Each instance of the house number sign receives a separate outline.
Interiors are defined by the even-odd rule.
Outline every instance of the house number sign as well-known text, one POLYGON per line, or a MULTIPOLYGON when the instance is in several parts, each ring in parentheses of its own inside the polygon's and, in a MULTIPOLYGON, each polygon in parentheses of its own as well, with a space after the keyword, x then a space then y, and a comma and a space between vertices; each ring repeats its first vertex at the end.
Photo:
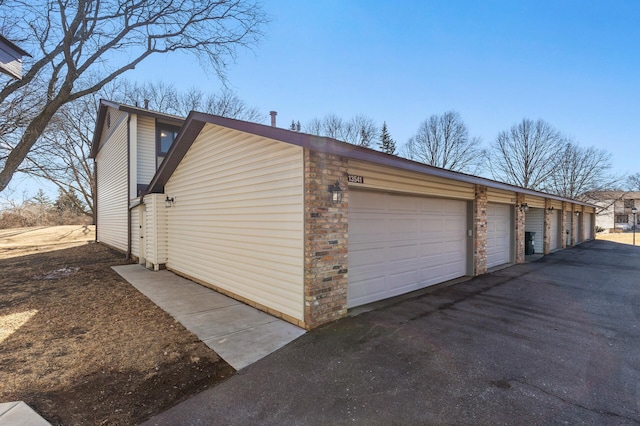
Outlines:
POLYGON ((364 177, 362 176, 348 174, 348 182, 350 183, 354 183, 363 184, 364 182, 364 177))

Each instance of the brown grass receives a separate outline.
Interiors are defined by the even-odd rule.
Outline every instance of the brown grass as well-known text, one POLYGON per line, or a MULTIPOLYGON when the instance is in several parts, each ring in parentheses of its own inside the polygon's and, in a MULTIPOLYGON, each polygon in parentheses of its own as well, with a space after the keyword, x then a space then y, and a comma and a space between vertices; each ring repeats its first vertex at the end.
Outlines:
MULTIPOLYGON (((596 239, 610 241, 619 243, 633 245, 633 232, 625 232, 623 233, 615 233, 603 234, 601 233, 597 234, 596 239)), ((640 246, 640 232, 636 232, 636 244, 640 246)))
POLYGON ((2 231, 0 259, 0 402, 24 400, 52 424, 78 425, 93 424, 136 424, 225 379, 235 372, 232 368, 194 336, 114 272, 110 266, 126 263, 123 255, 98 244, 80 241, 90 236, 62 227, 57 230, 51 229, 2 231), (8 239, 19 246, 12 247, 8 239), (45 235, 41 240, 35 235, 45 235))

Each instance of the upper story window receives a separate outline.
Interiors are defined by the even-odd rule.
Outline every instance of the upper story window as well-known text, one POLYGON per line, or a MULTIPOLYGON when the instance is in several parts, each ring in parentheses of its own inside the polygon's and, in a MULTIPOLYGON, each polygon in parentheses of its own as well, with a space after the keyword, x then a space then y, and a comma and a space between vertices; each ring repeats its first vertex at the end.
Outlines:
POLYGON ((156 141, 158 155, 162 156, 166 155, 173 143, 180 129, 179 127, 173 126, 166 124, 158 123, 156 131, 157 131, 156 141))
POLYGON ((628 223, 629 219, 628 215, 624 214, 616 214, 615 217, 615 223, 628 223))
POLYGON ((624 208, 633 208, 635 206, 634 199, 625 199, 624 202, 624 208))

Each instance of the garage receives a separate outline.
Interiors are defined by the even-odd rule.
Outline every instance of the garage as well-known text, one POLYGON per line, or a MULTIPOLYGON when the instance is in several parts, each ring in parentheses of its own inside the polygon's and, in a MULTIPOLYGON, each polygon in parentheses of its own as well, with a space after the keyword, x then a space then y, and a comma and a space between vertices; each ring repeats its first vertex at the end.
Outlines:
POLYGON ((363 191, 351 191, 349 195, 349 268, 348 307, 354 307, 395 296, 466 275, 467 261, 467 201, 363 191))
POLYGON ((561 229, 561 216, 560 211, 556 210, 552 210, 550 213, 550 251, 561 249, 561 237, 560 233, 561 229))
POLYGON ((525 214, 525 232, 531 232, 535 233, 534 238, 534 254, 543 254, 544 236, 544 208, 532 208, 531 206, 525 214))
POLYGON ((511 230, 511 206, 504 204, 488 203, 487 208, 487 268, 489 268, 508 263, 511 261, 511 230))
POLYGON ((586 213, 585 216, 585 228, 586 226, 585 232, 586 230, 585 235, 587 240, 590 240, 594 238, 593 233, 593 214, 591 213, 586 213))
POLYGON ((566 238, 566 246, 571 246, 572 244, 572 214, 571 210, 570 210, 566 212, 565 226, 566 230, 565 234, 566 238))

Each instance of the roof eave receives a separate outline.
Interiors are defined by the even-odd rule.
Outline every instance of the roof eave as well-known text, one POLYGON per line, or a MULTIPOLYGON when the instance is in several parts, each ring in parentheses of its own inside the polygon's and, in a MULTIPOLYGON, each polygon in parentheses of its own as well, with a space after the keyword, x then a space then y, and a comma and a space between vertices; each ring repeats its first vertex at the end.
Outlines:
POLYGON ((147 193, 162 192, 165 185, 188 150, 195 140, 205 124, 217 125, 318 151, 416 172, 473 184, 483 185, 492 188, 516 192, 524 194, 593 207, 593 204, 570 199, 480 177, 435 167, 403 158, 350 144, 326 137, 322 137, 275 127, 192 111, 189 115, 176 140, 149 186, 147 193))

